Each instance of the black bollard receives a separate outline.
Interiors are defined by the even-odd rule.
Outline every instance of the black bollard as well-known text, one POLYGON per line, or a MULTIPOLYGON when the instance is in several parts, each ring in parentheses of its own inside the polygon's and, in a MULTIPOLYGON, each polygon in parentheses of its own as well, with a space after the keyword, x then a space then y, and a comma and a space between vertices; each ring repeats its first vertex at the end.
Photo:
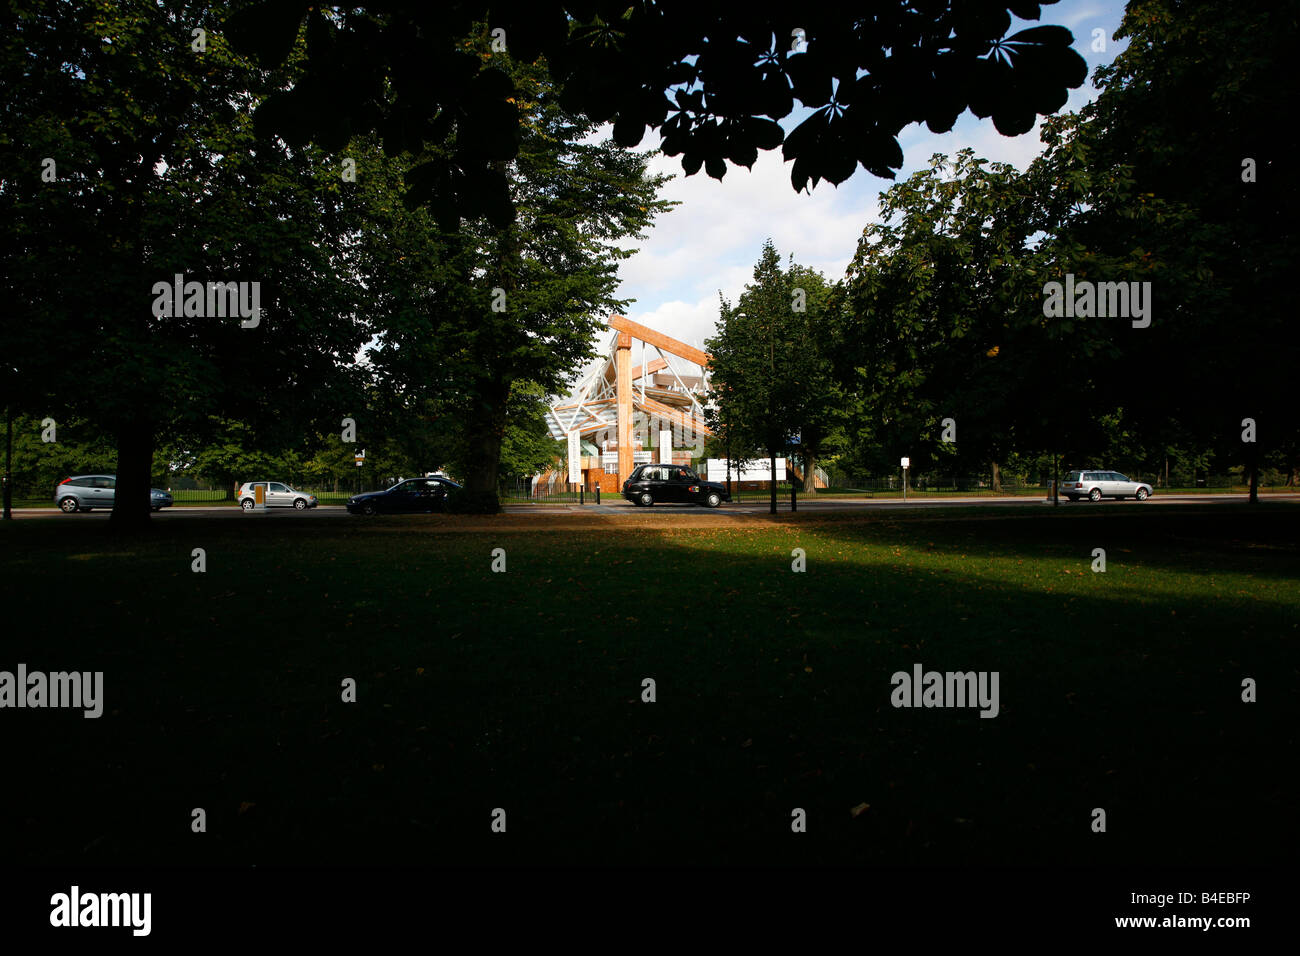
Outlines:
POLYGON ((791 484, 791 512, 797 512, 797 486, 793 481, 791 484))

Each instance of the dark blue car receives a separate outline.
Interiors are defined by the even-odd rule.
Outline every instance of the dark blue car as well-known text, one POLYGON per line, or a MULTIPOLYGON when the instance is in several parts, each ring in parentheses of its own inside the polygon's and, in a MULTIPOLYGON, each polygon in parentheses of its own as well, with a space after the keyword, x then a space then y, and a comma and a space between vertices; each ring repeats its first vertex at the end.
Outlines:
POLYGON ((461 490, 461 486, 445 478, 435 477, 407 479, 385 490, 354 495, 345 503, 349 513, 366 515, 408 513, 428 513, 445 511, 450 497, 461 490))

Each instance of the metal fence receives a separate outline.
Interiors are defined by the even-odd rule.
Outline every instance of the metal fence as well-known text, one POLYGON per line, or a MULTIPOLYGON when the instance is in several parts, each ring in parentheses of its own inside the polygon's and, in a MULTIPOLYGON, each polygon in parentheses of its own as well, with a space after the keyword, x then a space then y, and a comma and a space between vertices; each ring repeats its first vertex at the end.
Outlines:
MULTIPOLYGON (((1021 477, 1003 475, 998 491, 994 489, 990 478, 960 480, 951 476, 908 473, 907 488, 909 494, 1041 495, 1046 496, 1050 490, 1052 475, 1021 477)), ((1165 474, 1126 472, 1128 478, 1150 484, 1154 489, 1173 493, 1203 491, 1247 491, 1249 479, 1240 474, 1170 473, 1167 480, 1165 474)), ((864 476, 832 471, 830 490, 834 492, 872 494, 902 494, 902 478, 899 474, 884 476, 864 476)), ((1259 488, 1263 491, 1279 491, 1288 490, 1284 473, 1262 469, 1259 478, 1259 488)), ((1062 469, 1060 473, 1062 479, 1069 469, 1062 469)))

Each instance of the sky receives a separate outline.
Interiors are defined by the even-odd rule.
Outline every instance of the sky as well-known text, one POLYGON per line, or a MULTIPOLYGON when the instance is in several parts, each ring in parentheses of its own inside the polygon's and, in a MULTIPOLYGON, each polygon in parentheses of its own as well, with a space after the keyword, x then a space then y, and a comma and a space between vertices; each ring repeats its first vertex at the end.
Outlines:
MULTIPOLYGON (((795 193, 779 149, 761 152, 751 171, 729 164, 723 181, 713 180, 702 171, 688 178, 682 171, 679 157, 654 156, 650 171, 676 174, 659 195, 682 203, 658 219, 644 241, 628 243, 637 253, 620 264, 620 298, 636 299, 626 310, 626 316, 699 348, 715 332, 720 291, 733 304, 751 275, 766 239, 771 238, 784 264, 792 253, 796 262, 822 272, 832 282, 842 277, 865 227, 877 219, 879 194, 893 184, 861 169, 837 187, 823 181, 809 193, 795 193)), ((933 134, 922 124, 905 128, 899 138, 905 160, 897 182, 926 167, 933 153, 954 154, 966 145, 991 162, 1005 162, 1022 169, 1042 151, 1038 128, 1017 137, 1003 137, 988 119, 979 121, 967 110, 948 134, 933 134)), ((1090 78, 1097 67, 1109 63, 1125 44, 1111 39, 1122 19, 1123 3, 1118 0, 1067 0, 1043 7, 1039 22, 1014 21, 1010 33, 1035 25, 1061 24, 1074 32, 1074 47, 1088 62, 1090 79, 1072 93, 1063 111, 1075 111, 1097 95, 1090 78), (1105 51, 1093 51, 1094 29, 1104 30, 1105 51)), ((658 147, 658 133, 648 132, 638 149, 647 150, 658 147)), ((806 112, 782 122, 788 132, 806 112)))

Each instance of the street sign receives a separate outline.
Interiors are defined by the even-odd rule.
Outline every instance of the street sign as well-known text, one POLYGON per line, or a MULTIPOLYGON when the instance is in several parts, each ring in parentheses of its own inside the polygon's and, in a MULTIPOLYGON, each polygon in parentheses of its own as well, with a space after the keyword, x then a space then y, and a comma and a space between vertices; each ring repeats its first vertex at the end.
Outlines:
POLYGON ((355 455, 355 463, 357 467, 361 467, 364 463, 365 453, 364 448, 355 455))
POLYGON ((903 457, 900 462, 902 467, 906 468, 910 467, 910 457, 903 457))
POLYGON ((659 463, 671 464, 673 456, 672 439, 672 430, 660 430, 659 437, 659 463))

